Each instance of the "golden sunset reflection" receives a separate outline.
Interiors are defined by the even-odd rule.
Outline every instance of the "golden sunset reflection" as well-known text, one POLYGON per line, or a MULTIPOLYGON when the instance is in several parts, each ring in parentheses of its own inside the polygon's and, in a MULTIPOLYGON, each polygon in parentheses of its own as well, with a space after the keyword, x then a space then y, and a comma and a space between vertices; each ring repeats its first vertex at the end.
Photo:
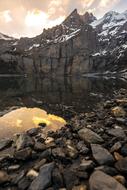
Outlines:
POLYGON ((5 137, 9 137, 16 133, 20 133, 21 132, 26 131, 31 128, 38 127, 39 127, 39 124, 42 123, 46 124, 46 127, 44 128, 44 132, 51 131, 49 130, 55 131, 63 127, 66 123, 66 121, 62 118, 54 115, 48 114, 47 113, 47 112, 41 109, 37 108, 28 108, 24 107, 10 112, 1 117, 0 118, 0 138, 5 137))

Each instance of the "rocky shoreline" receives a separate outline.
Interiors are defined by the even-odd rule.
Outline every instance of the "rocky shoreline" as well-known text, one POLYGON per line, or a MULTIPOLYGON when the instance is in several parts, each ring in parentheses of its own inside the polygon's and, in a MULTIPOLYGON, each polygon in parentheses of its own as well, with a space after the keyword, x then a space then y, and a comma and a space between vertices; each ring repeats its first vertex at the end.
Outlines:
POLYGON ((0 140, 0 190, 67 190, 127 190, 127 90, 121 89, 115 96, 113 99, 99 104, 94 112, 85 113, 79 114, 71 119, 69 123, 62 129, 56 132, 51 131, 46 135, 42 133, 42 127, 38 128, 34 128, 21 134, 16 135, 11 139, 6 139, 0 140))

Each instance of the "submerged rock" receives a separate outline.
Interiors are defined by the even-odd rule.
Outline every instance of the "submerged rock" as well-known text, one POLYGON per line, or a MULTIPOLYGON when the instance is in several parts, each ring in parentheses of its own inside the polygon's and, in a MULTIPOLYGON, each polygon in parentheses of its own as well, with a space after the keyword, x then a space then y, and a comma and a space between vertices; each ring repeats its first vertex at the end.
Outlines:
POLYGON ((89 182, 89 186, 90 190, 126 190, 126 188, 112 177, 100 171, 95 171, 91 176, 89 182))
POLYGON ((84 128, 78 131, 78 133, 80 138, 88 143, 102 143, 103 141, 103 139, 96 133, 89 129, 85 128, 84 128))

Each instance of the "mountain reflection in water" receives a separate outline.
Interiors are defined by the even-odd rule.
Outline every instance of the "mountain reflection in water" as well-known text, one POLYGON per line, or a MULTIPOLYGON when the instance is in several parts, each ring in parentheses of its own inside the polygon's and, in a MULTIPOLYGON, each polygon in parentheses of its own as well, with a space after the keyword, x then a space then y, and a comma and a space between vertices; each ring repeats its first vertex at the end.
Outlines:
POLYGON ((30 77, 25 78, 23 77, 0 77, 0 107, 1 115, 7 111, 13 106, 22 107, 37 107, 41 108, 45 110, 49 113, 52 113, 57 115, 64 116, 64 110, 67 106, 71 109, 76 112, 84 112, 92 109, 99 102, 103 99, 107 99, 113 95, 113 92, 118 90, 121 88, 127 88, 127 82, 123 80, 117 79, 93 78, 70 78, 72 77, 64 78, 52 78, 30 77), (64 108, 62 113, 61 107, 64 108))

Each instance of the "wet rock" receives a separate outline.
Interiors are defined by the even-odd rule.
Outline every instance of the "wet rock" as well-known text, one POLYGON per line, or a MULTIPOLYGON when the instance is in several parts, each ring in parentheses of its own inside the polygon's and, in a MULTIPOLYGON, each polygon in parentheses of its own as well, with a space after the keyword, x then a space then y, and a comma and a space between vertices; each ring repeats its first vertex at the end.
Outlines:
POLYGON ((119 171, 122 173, 123 173, 127 174, 127 157, 123 158, 116 162, 115 166, 118 170, 119 171))
POLYGON ((115 143, 111 148, 110 151, 111 153, 117 151, 121 149, 122 145, 120 142, 115 143))
POLYGON ((31 148, 27 147, 28 148, 25 148, 21 150, 17 151, 14 153, 14 157, 19 160, 26 160, 30 158, 32 154, 32 152, 31 148))
POLYGON ((84 128, 78 131, 79 137, 83 140, 88 143, 102 143, 103 141, 103 139, 97 134, 91 130, 86 128, 84 128))
POLYGON ((30 136, 25 133, 21 134, 17 137, 15 144, 17 150, 18 150, 28 147, 32 147, 34 145, 34 141, 30 136))
POLYGON ((11 146, 12 142, 12 140, 8 139, 2 139, 4 140, 0 140, 0 151, 7 147, 11 146))
POLYGON ((29 190, 43 190, 47 188, 51 185, 51 178, 52 172, 54 168, 54 163, 49 163, 51 164, 47 164, 41 167, 40 170, 38 177, 35 178, 31 184, 29 188, 29 190))
POLYGON ((86 154, 90 151, 89 150, 85 144, 84 141, 79 141, 77 145, 77 149, 80 153, 85 154, 86 154))
POLYGON ((1 171, 0 169, 0 185, 10 181, 10 177, 5 171, 1 171))
POLYGON ((123 129, 121 128, 116 128, 114 129, 108 130, 107 132, 108 134, 118 138, 126 138, 126 135, 123 129))
POLYGON ((111 112, 113 116, 118 117, 125 117, 126 115, 126 113, 122 107, 118 106, 113 108, 112 108, 111 112))
POLYGON ((35 164, 34 169, 38 171, 40 168, 40 167, 44 165, 47 161, 46 159, 43 159, 39 161, 35 164))
POLYGON ((119 124, 126 125, 127 127, 127 119, 125 118, 116 118, 117 123, 119 124))
POLYGON ((83 171, 88 170, 92 170, 94 167, 94 162, 91 160, 82 160, 82 161, 79 166, 79 170, 85 170, 83 171))
POLYGON ((125 190, 127 189, 112 177, 100 171, 95 171, 91 176, 89 182, 89 189, 92 190, 125 190))
POLYGON ((98 172, 98 170, 103 172, 109 175, 114 176, 118 174, 118 171, 113 167, 104 165, 102 166, 96 167, 95 170, 97 170, 98 172))
POLYGON ((92 153, 94 158, 98 163, 99 164, 101 165, 106 164, 110 164, 114 162, 114 158, 113 157, 109 152, 108 150, 104 148, 100 145, 96 144, 91 144, 92 153))

